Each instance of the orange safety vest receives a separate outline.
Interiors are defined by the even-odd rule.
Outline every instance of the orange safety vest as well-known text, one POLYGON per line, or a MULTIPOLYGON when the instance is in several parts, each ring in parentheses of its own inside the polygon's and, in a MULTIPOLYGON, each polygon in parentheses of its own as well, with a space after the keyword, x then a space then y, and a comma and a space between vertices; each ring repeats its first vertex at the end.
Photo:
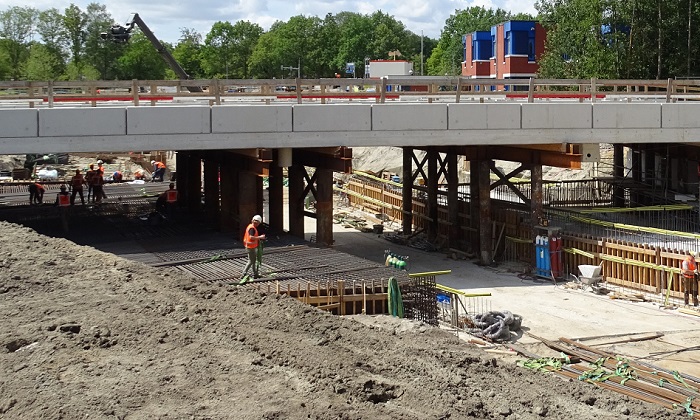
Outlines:
POLYGON ((694 272, 696 269, 696 261, 694 260, 690 260, 686 259, 684 262, 687 267, 685 270, 690 271, 692 272, 690 274, 686 274, 684 270, 683 276, 687 278, 694 278, 694 272))
POLYGON ((253 236, 257 237, 258 235, 259 237, 258 232, 254 225, 251 223, 246 228, 243 240, 245 247, 249 249, 257 248, 258 246, 258 239, 256 238, 252 238, 250 234, 249 234, 251 227, 254 231, 254 235, 253 236))
POLYGON ((165 164, 161 163, 163 162, 157 161, 154 165, 155 169, 165 168, 165 164))
POLYGON ((71 185, 73 189, 82 188, 83 184, 85 183, 85 179, 82 174, 80 175, 76 175, 72 177, 71 181, 71 185))
POLYGON ((58 204, 60 207, 69 206, 70 204, 70 196, 67 194, 58 194, 58 204))
POLYGON ((165 200, 169 203, 173 203, 177 202, 177 198, 178 194, 177 190, 168 190, 166 196, 167 200, 165 200))

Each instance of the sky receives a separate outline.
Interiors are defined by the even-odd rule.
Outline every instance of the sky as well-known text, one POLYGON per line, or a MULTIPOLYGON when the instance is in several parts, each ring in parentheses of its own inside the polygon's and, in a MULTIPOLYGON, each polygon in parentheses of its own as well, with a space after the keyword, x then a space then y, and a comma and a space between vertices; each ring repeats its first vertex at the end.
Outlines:
POLYGON ((535 0, 439 0, 435 1, 421 0, 354 0, 330 0, 326 1, 316 0, 292 1, 286 0, 151 0, 147 2, 131 0, 34 0, 30 2, 26 0, 0 0, 0 12, 12 6, 24 7, 28 5, 40 10, 56 8, 62 12, 72 3, 84 10, 90 2, 105 4, 108 11, 118 23, 124 24, 132 13, 137 13, 159 39, 174 44, 178 41, 182 28, 192 28, 204 36, 216 21, 228 21, 234 23, 240 20, 256 23, 266 30, 276 21, 287 21, 290 17, 299 15, 323 17, 329 13, 334 14, 345 11, 367 14, 380 10, 402 22, 408 30, 435 39, 439 38, 442 29, 447 18, 458 10, 462 10, 474 6, 482 6, 488 8, 499 8, 516 13, 524 12, 536 15, 534 6, 535 0))

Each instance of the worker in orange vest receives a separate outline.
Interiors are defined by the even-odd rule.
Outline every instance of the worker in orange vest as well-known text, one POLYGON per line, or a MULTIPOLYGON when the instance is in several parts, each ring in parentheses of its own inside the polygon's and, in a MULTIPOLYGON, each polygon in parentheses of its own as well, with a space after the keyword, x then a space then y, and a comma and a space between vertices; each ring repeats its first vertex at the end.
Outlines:
POLYGON ((693 302, 694 306, 698 306, 698 289, 697 264, 695 258, 695 251, 690 251, 683 262, 681 269, 683 279, 684 299, 685 306, 689 304, 689 294, 693 294, 693 302))
POLYGON ((151 163, 153 166, 153 173, 151 182, 157 182, 155 181, 163 182, 163 180, 166 168, 166 165, 159 161, 152 160, 151 163))
POLYGON ((67 188, 64 184, 60 186, 60 191, 57 195, 55 202, 55 205, 61 207, 67 207, 71 205, 71 198, 70 194, 67 190, 67 188))
POLYGON ((175 206, 177 202, 178 196, 178 192, 175 188, 175 183, 169 183, 169 189, 159 195, 156 201, 156 211, 162 215, 167 214, 167 219, 172 219, 174 211, 175 206))
POLYGON ((70 199, 70 205, 74 205, 75 199, 77 194, 79 194, 81 202, 84 206, 85 203, 83 186, 86 182, 85 178, 81 173, 80 169, 76 169, 76 173, 71 179, 71 185, 72 193, 70 199))
POLYGON ((33 182, 35 183, 30 184, 28 188, 30 197, 29 196, 30 202, 30 206, 35 204, 40 205, 43 203, 43 197, 45 189, 42 185, 37 182, 33 182))
POLYGON ((262 222, 262 217, 259 215, 254 215, 251 222, 246 228, 243 239, 244 245, 247 251, 249 260, 243 271, 242 281, 246 279, 248 271, 252 266, 253 270, 254 278, 259 278, 258 268, 256 263, 257 255, 257 249, 259 245, 259 240, 266 239, 266 234, 259 234, 258 227, 262 222))

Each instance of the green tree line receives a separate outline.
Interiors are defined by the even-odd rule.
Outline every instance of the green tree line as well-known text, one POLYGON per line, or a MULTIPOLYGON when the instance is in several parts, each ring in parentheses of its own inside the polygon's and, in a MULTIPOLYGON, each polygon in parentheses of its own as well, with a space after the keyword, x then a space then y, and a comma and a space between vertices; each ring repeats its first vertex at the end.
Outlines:
MULTIPOLYGON (((404 24, 382 11, 366 14, 342 12, 321 17, 300 15, 274 23, 268 31, 249 21, 218 21, 203 35, 190 28, 182 28, 176 45, 164 44, 192 78, 227 78, 231 79, 295 77, 297 72, 287 70, 298 67, 303 78, 332 77, 337 73, 343 74, 347 62, 355 62, 358 78, 363 76, 365 59, 390 59, 389 52, 399 51, 402 59, 412 61, 417 75, 422 68, 427 75, 459 75, 464 55, 463 36, 476 30, 488 30, 491 26, 507 20, 539 20, 548 30, 546 50, 541 59, 540 78, 643 78, 696 77, 700 34, 696 24, 700 19, 699 0, 540 0, 536 4, 538 17, 481 7, 457 10, 447 18, 439 39, 424 37, 407 30, 404 24)), ((115 20, 101 3, 90 3, 84 10, 73 4, 62 11, 54 8, 41 10, 31 7, 10 7, 0 12, 0 80, 163 79, 176 77, 146 38, 135 29, 128 44, 102 39, 99 34, 109 31, 115 20)))

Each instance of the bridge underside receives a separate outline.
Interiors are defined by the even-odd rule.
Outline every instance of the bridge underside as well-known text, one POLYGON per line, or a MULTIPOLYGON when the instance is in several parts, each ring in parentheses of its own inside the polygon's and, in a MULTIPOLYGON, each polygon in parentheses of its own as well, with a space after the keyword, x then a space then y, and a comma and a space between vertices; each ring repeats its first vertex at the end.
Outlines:
MULTIPOLYGON (((483 264, 490 264, 493 260, 497 240, 492 231, 493 212, 498 211, 492 202, 492 190, 505 185, 522 204, 529 207, 533 241, 543 220, 543 165, 580 169, 583 157, 579 146, 565 145, 529 145, 521 147, 403 147, 402 200, 402 230, 407 236, 416 230, 413 207, 416 197, 420 196, 426 212, 421 224, 429 240, 434 242, 442 235, 444 247, 476 252, 483 264), (529 171, 530 193, 527 197, 509 181, 523 171, 529 171), (470 177, 467 197, 461 196, 458 174, 465 164, 469 166, 470 177), (520 167, 505 174, 495 165, 494 160, 520 161, 520 167), (423 151, 422 157, 418 157, 417 150, 423 151)), ((304 239, 304 217, 316 218, 316 242, 329 246, 333 244, 333 201, 334 173, 352 173, 352 149, 344 147, 327 148, 253 149, 210 151, 178 151, 177 156, 177 184, 180 206, 192 212, 204 213, 207 219, 224 231, 240 236, 254 214, 261 214, 272 231, 283 232, 286 214, 289 233, 304 239), (285 179, 288 187, 288 198, 284 194, 285 179), (264 207, 265 188, 268 202, 264 207)), ((659 160, 669 160, 663 165, 668 168, 666 183, 695 185, 693 193, 697 193, 697 160, 700 155, 696 147, 680 145, 662 150, 646 145, 631 145, 631 174, 625 174, 623 145, 614 145, 614 205, 619 207, 656 204, 650 189, 658 180, 659 160), (636 182, 637 188, 630 188, 629 182, 636 182)))
MULTIPOLYGON (((240 236, 254 214, 264 214, 263 196, 264 191, 263 178, 268 177, 268 213, 265 220, 272 231, 282 231, 284 226, 285 202, 283 185, 285 176, 288 182, 288 225, 290 234, 304 238, 304 217, 316 218, 316 242, 329 246, 333 244, 333 172, 351 173, 352 150, 344 147, 307 149, 254 149, 219 151, 178 151, 177 156, 177 187, 179 191, 179 204, 191 212, 204 212, 209 220, 224 230, 240 236), (313 212, 306 205, 310 202, 314 203, 313 212)), ((542 163, 565 167, 580 167, 581 155, 564 146, 563 151, 545 145, 541 150, 530 146, 519 150, 507 148, 500 154, 490 148, 430 147, 423 149, 426 153, 420 161, 411 147, 403 147, 403 233, 410 234, 414 228, 411 205, 415 193, 423 194, 428 210, 427 233, 429 240, 436 240, 440 223, 446 223, 449 231, 449 247, 463 248, 466 242, 471 249, 478 249, 483 262, 490 262, 492 245, 491 230, 482 228, 491 225, 491 205, 490 190, 501 184, 512 185, 508 179, 515 173, 503 174, 493 165, 493 159, 502 159, 519 154, 521 160, 526 160, 516 172, 527 169, 532 173, 533 199, 522 196, 523 201, 531 206, 534 226, 542 218, 542 163), (470 226, 461 226, 457 216, 465 204, 458 196, 458 161, 460 156, 467 156, 471 166, 471 193, 470 208, 465 212, 479 217, 470 217, 470 226), (448 215, 445 222, 438 213, 438 184, 446 185, 448 215), (491 171, 499 176, 499 180, 492 184, 490 178, 491 171), (416 185, 419 175, 425 181, 425 185, 416 185)))

